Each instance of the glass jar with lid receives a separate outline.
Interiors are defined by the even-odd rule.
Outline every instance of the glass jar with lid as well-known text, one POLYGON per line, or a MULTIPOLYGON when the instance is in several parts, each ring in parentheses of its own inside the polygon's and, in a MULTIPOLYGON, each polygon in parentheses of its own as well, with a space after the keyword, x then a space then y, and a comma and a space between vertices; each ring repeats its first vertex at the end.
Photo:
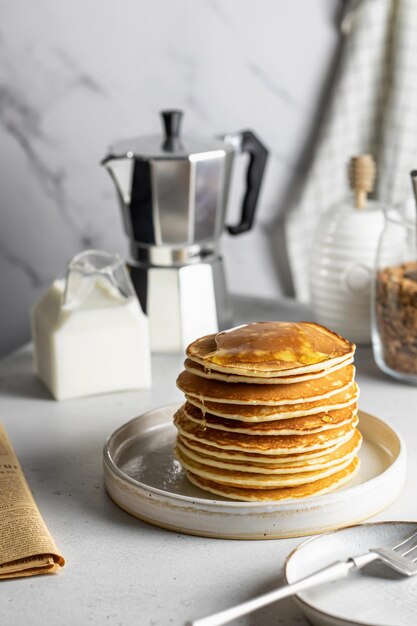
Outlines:
POLYGON ((417 384, 417 259, 416 210, 414 200, 410 199, 398 205, 385 208, 385 226, 380 239, 377 253, 375 279, 373 287, 372 338, 374 355, 377 365, 385 372, 399 379, 412 383, 417 384))

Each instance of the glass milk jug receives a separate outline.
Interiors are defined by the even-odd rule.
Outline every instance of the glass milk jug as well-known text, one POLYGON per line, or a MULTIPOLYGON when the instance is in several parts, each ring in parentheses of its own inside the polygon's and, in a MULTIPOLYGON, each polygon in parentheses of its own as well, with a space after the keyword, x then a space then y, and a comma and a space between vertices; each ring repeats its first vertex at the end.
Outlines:
POLYGON ((141 309, 123 261, 119 256, 96 250, 89 250, 79 254, 69 263, 66 280, 55 280, 47 291, 32 308, 32 330, 35 352, 34 364, 36 373, 57 400, 130 389, 149 387, 151 379, 148 321, 141 309))

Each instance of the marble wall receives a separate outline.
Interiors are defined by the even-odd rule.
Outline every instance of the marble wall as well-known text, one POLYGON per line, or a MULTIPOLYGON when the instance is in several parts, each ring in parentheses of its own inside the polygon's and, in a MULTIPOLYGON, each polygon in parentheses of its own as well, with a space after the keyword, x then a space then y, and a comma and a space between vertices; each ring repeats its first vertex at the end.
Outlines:
MULTIPOLYGON (((278 297, 287 287, 288 275, 285 265, 280 217, 286 206, 289 188, 301 182, 305 172, 305 154, 314 131, 340 40, 337 18, 342 0, 175 0, 72 0, 66 3, 55 0, 3 0, 0 4, 0 142, 1 167, 0 281, 3 304, 0 309, 0 353, 5 353, 29 338, 28 308, 53 278, 64 273, 67 262, 79 250, 94 246, 127 255, 127 245, 110 177, 98 164, 108 145, 119 138, 160 131, 159 109, 176 107, 186 111, 183 132, 212 135, 243 128, 254 129, 271 150, 255 229, 249 234, 234 238, 224 236, 223 247, 230 291, 278 297)), ((229 220, 236 214, 244 163, 237 169, 229 220)))

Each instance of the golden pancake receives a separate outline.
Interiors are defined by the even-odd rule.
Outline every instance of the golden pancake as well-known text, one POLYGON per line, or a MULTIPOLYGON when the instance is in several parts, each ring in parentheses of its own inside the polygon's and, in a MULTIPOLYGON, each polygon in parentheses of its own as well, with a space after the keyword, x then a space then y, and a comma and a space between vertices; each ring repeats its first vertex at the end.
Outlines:
POLYGON ((297 374, 321 370, 353 355, 355 348, 350 342, 320 325, 310 322, 289 323, 285 322, 259 322, 238 327, 230 330, 198 339, 187 347, 187 356, 198 363, 216 370, 228 373, 236 373, 246 376, 254 373, 258 376, 267 375, 279 376, 281 372, 288 375, 288 370, 297 370, 297 374))
POLYGON ((187 418, 203 427, 208 427, 231 432, 235 432, 254 435, 285 435, 314 433, 334 428, 350 422, 357 417, 357 405, 340 410, 322 413, 312 416, 303 417, 273 421, 253 422, 244 422, 236 420, 230 420, 213 415, 209 413, 204 413, 199 409, 187 402, 182 408, 187 418))
POLYGON ((342 447, 349 447, 358 435, 362 437, 357 429, 347 437, 339 439, 336 444, 316 451, 306 451, 302 453, 295 453, 283 454, 276 456, 271 454, 267 455, 256 452, 230 449, 223 449, 209 445, 197 439, 187 438, 178 434, 177 439, 189 449, 197 452, 198 454, 203 453, 216 459, 223 459, 227 461, 243 462, 247 464, 266 464, 275 466, 279 465, 290 465, 300 466, 300 464, 310 465, 319 464, 325 464, 332 460, 342 447))
POLYGON ((251 435, 222 431, 208 427, 204 428, 188 419, 181 407, 174 416, 174 423, 181 435, 188 438, 195 439, 219 448, 243 450, 277 455, 283 453, 287 454, 322 449, 337 443, 337 441, 346 437, 346 440, 352 436, 358 420, 354 420, 346 424, 320 433, 284 436, 276 435, 251 435))
POLYGON ((335 489, 349 480, 356 471, 359 463, 357 455, 363 437, 358 430, 357 403, 359 392, 352 363, 355 345, 331 331, 315 323, 262 322, 246 325, 198 339, 188 346, 183 372, 178 376, 177 385, 184 394, 187 402, 175 413, 174 422, 177 429, 176 455, 190 481, 207 491, 233 499, 246 501, 283 500, 308 497, 335 489))
POLYGON ((285 376, 257 377, 255 373, 249 376, 243 376, 235 374, 229 374, 208 368, 188 358, 184 363, 185 370, 204 378, 219 380, 225 382, 234 382, 260 384, 288 384, 320 378, 353 362, 353 355, 342 361, 337 363, 331 367, 314 372, 295 375, 285 376))
POLYGON ((184 370, 177 379, 177 385, 184 394, 194 396, 209 401, 236 404, 273 405, 290 404, 315 401, 328 398, 337 393, 353 381, 355 372, 354 365, 349 365, 339 370, 334 372, 323 378, 285 385, 267 385, 236 383, 227 383, 215 380, 205 379, 184 370))
POLYGON ((274 406, 268 405, 237 405, 201 400, 194 396, 186 395, 187 401, 199 408, 204 412, 207 411, 216 416, 250 422, 270 421, 300 417, 346 408, 356 403, 358 399, 359 392, 357 384, 353 382, 341 391, 322 401, 314 401, 306 403, 274 406))
POLYGON ((336 465, 313 471, 309 471, 300 473, 282 474, 272 474, 274 473, 262 474, 253 472, 233 470, 213 467, 196 461, 192 459, 183 451, 177 447, 175 453, 182 466, 187 470, 198 476, 212 481, 219 485, 236 486, 254 489, 270 489, 309 484, 317 480, 331 476, 337 472, 342 470, 352 462, 352 458, 349 457, 336 465))
POLYGON ((284 501, 320 495, 331 492, 340 487, 350 480, 359 469, 359 461, 358 457, 354 457, 352 461, 348 466, 332 475, 304 485, 300 485, 292 487, 283 487, 275 489, 258 489, 240 488, 233 486, 221 485, 213 481, 208 480, 198 476, 191 472, 186 470, 186 474, 189 480, 198 487, 215 494, 231 499, 242 501, 284 501))
POLYGON ((361 445, 362 437, 357 429, 355 435, 345 444, 341 446, 331 455, 325 456, 324 460, 320 459, 312 460, 307 464, 301 460, 290 463, 281 463, 275 464, 257 463, 249 461, 227 461, 221 458, 213 457, 196 450, 188 445, 188 443, 179 436, 177 440, 177 448, 184 453, 191 459, 197 462, 219 468, 230 469, 246 472, 251 472, 265 474, 288 474, 313 471, 337 465, 356 455, 361 445))

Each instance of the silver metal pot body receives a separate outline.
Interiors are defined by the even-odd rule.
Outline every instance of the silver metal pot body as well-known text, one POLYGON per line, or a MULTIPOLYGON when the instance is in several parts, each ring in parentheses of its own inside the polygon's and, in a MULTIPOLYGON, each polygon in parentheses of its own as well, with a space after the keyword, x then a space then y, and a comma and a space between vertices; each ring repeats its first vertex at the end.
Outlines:
POLYGON ((102 163, 108 170, 115 184, 122 212, 125 230, 129 238, 132 259, 129 263, 132 279, 143 309, 150 317, 151 344, 155 351, 181 351, 190 339, 228 327, 232 322, 221 256, 218 249, 220 236, 224 228, 234 155, 241 151, 248 152, 250 158, 240 220, 237 225, 227 227, 230 234, 238 234, 251 228, 268 151, 250 130, 226 135, 223 140, 180 136, 181 111, 166 111, 162 113, 165 135, 143 137, 120 142, 111 147, 102 163))
POLYGON ((223 147, 214 152, 191 155, 187 158, 163 160, 162 159, 134 160, 132 176, 132 195, 128 206, 122 201, 122 211, 128 211, 124 222, 129 228, 128 234, 131 240, 132 254, 137 260, 154 265, 176 265, 199 260, 206 255, 215 253, 216 245, 224 225, 233 152, 223 147))
POLYGON ((103 163, 109 171, 115 183, 124 219, 124 226, 131 243, 132 256, 138 262, 154 266, 168 266, 194 262, 216 253, 216 245, 223 228, 230 184, 232 164, 235 151, 231 141, 226 141, 185 137, 179 137, 179 116, 177 132, 172 130, 172 121, 179 112, 165 112, 165 136, 157 137, 151 136, 120 142, 111 148, 103 163))

